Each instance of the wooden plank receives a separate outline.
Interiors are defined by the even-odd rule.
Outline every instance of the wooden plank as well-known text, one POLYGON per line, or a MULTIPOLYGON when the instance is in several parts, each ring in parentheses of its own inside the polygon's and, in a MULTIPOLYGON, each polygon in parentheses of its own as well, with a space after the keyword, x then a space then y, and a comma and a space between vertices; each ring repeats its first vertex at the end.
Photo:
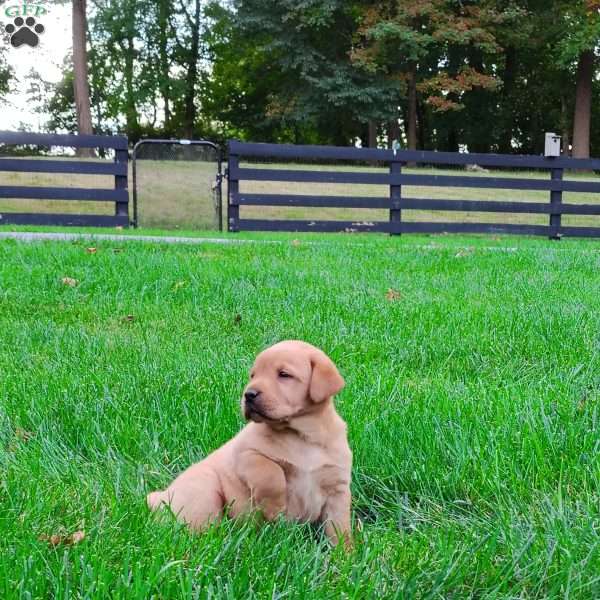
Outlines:
POLYGON ((434 175, 403 175, 400 182, 405 185, 445 187, 484 188, 530 190, 587 192, 600 193, 600 182, 590 182, 555 180, 546 180, 522 178, 486 177, 434 175))
POLYGON ((233 179, 240 180, 315 183, 346 183, 395 186, 402 185, 429 187, 452 187, 492 189, 512 189, 523 190, 587 192, 600 193, 600 182, 590 182, 502 177, 482 177, 458 175, 454 176, 425 174, 400 174, 378 173, 355 171, 332 171, 244 168, 230 166, 230 175, 233 179))
POLYGON ((239 231, 279 231, 302 232, 371 232, 391 232, 392 228, 390 222, 374 222, 366 221, 362 222, 352 221, 321 221, 299 220, 275 220, 253 219, 239 219, 239 231))
MULTIPOLYGON (((549 235, 550 239, 560 239, 559 232, 561 224, 561 215, 562 191, 552 190, 550 193, 550 206, 551 210, 549 219, 550 233, 549 235)), ((551 181, 561 181, 563 178, 563 170, 558 168, 551 169, 551 181)))
POLYGON ((549 226, 485 223, 447 223, 413 222, 402 221, 401 223, 379 222, 331 221, 286 220, 240 219, 239 224, 240 231, 258 231, 327 232, 373 232, 396 233, 478 233, 501 234, 547 235, 549 231, 549 226))
POLYGON ((128 217, 128 206, 129 196, 127 190, 128 181, 127 177, 128 149, 117 149, 115 153, 115 164, 120 164, 125 166, 125 175, 115 175, 115 192, 121 192, 119 199, 115 202, 115 216, 120 217, 128 217))
POLYGON ((360 208, 371 208, 388 209, 390 206, 390 199, 385 197, 357 197, 335 196, 302 195, 256 194, 248 194, 231 192, 235 196, 233 204, 254 206, 325 207, 360 208))
POLYGON ((239 196, 239 179, 235 176, 235 172, 239 170, 239 160, 238 156, 234 154, 229 154, 228 175, 228 231, 232 232, 236 232, 240 231, 239 206, 237 203, 239 196))
POLYGON ((0 131, 0 144, 21 145, 58 146, 79 148, 83 147, 94 148, 101 148, 128 149, 128 137, 120 136, 73 135, 69 134, 46 134, 22 132, 0 131))
POLYGON ((127 175, 127 165, 107 161, 103 162, 92 162, 80 161, 72 159, 58 160, 37 160, 4 158, 0 157, 0 172, 21 172, 44 173, 63 173, 84 174, 107 175, 127 175))
POLYGON ((549 227, 545 225, 503 224, 491 223, 443 223, 421 222, 411 222, 403 221, 400 225, 400 231, 403 233, 479 233, 502 234, 541 235, 547 236, 549 232, 549 227))
MULTIPOLYGON (((517 155, 462 153, 427 151, 416 151, 398 150, 396 156, 402 162, 414 162, 424 164, 460 165, 475 164, 483 166, 511 168, 534 168, 547 169, 558 168, 592 170, 600 170, 600 159, 575 159, 567 157, 555 157, 555 158, 531 155, 517 155)), ((369 161, 388 162, 394 158, 393 150, 383 149, 306 145, 247 143, 231 140, 229 144, 229 151, 242 157, 264 157, 292 159, 312 159, 369 161)))
POLYGON ((562 226, 560 230, 560 234, 564 236, 571 237, 596 237, 600 238, 600 227, 580 227, 562 226))
POLYGON ((70 188, 48 187, 8 186, 0 186, 0 198, 30 199, 51 200, 99 201, 128 202, 128 195, 127 190, 99 189, 89 188, 70 188))
MULTIPOLYGON (((390 197, 391 205, 389 213, 389 221, 395 225, 393 225, 394 231, 391 235, 400 235, 398 228, 398 226, 401 221, 401 203, 402 199, 401 194, 401 185, 390 185, 390 197)), ((401 163, 395 161, 390 164, 390 176, 395 177, 401 174, 401 163)))
MULTIPOLYGON (((233 204, 245 206, 260 206, 346 208, 389 209, 391 205, 391 199, 383 197, 371 197, 319 196, 307 195, 251 194, 239 193, 234 195, 233 204)), ((437 199, 403 197, 396 203, 400 209, 413 210, 430 210, 476 212, 517 213, 536 214, 548 214, 552 213, 552 208, 548 203, 537 202, 437 199)), ((563 204, 561 206, 561 214, 600 215, 600 204, 563 204)))
POLYGON ((550 213, 551 208, 547 203, 535 202, 499 201, 473 200, 434 199, 424 198, 402 198, 400 205, 402 209, 421 210, 429 210, 491 212, 512 213, 521 213, 546 214, 550 213))
POLYGON ((0 225, 44 225, 67 226, 88 226, 111 227, 118 226, 127 227, 129 218, 110 215, 97 215, 57 214, 35 213, 18 213, 2 212, 0 215, 0 225))
POLYGON ((394 179, 387 173, 374 173, 354 171, 329 171, 307 170, 271 169, 249 168, 241 168, 232 166, 230 161, 230 178, 236 180, 271 181, 298 182, 343 183, 378 184, 387 185, 400 183, 399 178, 394 179))
POLYGON ((560 207, 561 214, 591 215, 600 215, 600 204, 568 204, 563 202, 560 207))
POLYGON ((295 159, 326 159, 349 160, 378 161, 387 161, 392 152, 386 150, 367 148, 342 147, 311 145, 275 144, 261 143, 248 143, 232 140, 228 142, 229 153, 245 157, 265 157, 295 159))

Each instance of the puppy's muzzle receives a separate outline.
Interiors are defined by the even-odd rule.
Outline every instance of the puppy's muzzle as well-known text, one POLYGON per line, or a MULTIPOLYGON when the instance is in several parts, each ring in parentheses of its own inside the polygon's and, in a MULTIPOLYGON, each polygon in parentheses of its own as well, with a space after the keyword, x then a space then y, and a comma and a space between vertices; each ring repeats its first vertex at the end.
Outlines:
POLYGON ((244 396, 246 403, 249 407, 253 406, 260 394, 260 391, 256 390, 252 388, 249 388, 245 391, 244 396))
POLYGON ((260 403, 261 392, 253 388, 248 388, 244 393, 244 415, 246 419, 253 420, 261 420, 266 416, 263 412, 260 403))

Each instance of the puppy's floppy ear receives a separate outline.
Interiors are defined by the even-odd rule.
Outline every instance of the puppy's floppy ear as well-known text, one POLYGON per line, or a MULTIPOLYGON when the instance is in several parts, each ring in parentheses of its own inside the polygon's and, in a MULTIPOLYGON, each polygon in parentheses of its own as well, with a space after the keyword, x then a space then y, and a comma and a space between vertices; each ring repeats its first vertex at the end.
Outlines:
POLYGON ((322 402, 341 391, 345 384, 344 380, 338 371, 335 365, 327 355, 320 351, 315 351, 310 358, 312 369, 312 373, 309 391, 309 395, 314 402, 322 402))

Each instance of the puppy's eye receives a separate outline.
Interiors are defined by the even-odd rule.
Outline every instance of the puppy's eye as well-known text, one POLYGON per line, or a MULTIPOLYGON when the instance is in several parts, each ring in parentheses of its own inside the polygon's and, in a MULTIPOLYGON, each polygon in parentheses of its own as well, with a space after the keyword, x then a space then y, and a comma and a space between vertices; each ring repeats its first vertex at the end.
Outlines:
POLYGON ((290 378, 293 376, 285 371, 281 370, 278 372, 278 376, 281 378, 290 378))
POLYGON ((250 376, 251 379, 254 378, 255 374, 256 373, 252 372, 251 371, 250 376))

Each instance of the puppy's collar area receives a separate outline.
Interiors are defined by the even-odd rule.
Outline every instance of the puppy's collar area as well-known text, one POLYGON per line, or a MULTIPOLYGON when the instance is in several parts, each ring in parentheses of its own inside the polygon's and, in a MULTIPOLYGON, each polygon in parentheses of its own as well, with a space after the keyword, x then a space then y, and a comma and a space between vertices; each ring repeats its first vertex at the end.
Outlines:
MULTIPOLYGON (((307 409, 303 409, 292 415, 281 420, 268 422, 264 421, 262 424, 274 430, 281 432, 287 430, 307 442, 319 446, 326 447, 330 440, 332 430, 337 428, 336 423, 341 420, 335 409, 332 401, 329 398, 326 402, 316 407, 314 406, 307 409)), ((345 433, 345 425, 343 427, 345 433)))
POLYGON ((254 413, 266 421, 263 422, 268 425, 280 425, 289 426, 292 420, 305 416, 322 412, 326 405, 322 407, 316 407, 314 406, 298 410, 298 411, 288 416, 277 419, 270 417, 254 407, 249 410, 250 413, 254 413))

